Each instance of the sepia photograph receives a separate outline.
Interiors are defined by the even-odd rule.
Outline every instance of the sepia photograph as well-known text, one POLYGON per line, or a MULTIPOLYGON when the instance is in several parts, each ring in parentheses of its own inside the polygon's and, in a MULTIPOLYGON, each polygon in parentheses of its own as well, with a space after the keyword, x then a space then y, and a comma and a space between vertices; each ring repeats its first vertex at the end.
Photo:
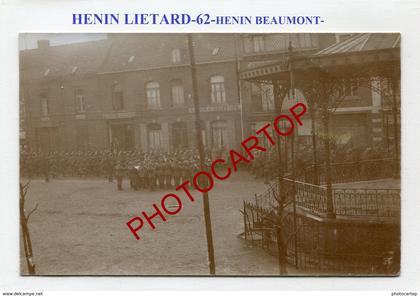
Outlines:
POLYGON ((19 184, 20 274, 24 276, 84 276, 89 275, 142 276, 400 276, 401 259, 401 34, 395 33, 276 33, 19 33, 19 184))

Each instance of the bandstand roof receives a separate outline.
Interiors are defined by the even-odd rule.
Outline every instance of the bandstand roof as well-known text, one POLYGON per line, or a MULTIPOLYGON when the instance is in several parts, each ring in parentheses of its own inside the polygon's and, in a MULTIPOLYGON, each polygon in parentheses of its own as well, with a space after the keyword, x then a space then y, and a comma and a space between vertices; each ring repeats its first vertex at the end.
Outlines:
MULTIPOLYGON (((321 68, 333 71, 342 76, 346 75, 346 71, 350 71, 358 67, 368 65, 383 65, 390 62, 399 63, 400 59, 400 33, 362 33, 356 34, 341 42, 332 45, 313 54, 293 57, 293 67, 295 72, 316 70, 321 68)), ((262 65, 247 69, 240 72, 240 79, 255 81, 268 81, 288 79, 289 73, 289 59, 286 57, 282 60, 275 61, 269 64, 262 65)))
POLYGON ((400 34, 396 33, 364 33, 362 34, 356 34, 345 40, 341 42, 332 45, 314 54, 314 56, 324 56, 338 54, 357 52, 364 51, 376 51, 382 49, 400 48, 400 34))

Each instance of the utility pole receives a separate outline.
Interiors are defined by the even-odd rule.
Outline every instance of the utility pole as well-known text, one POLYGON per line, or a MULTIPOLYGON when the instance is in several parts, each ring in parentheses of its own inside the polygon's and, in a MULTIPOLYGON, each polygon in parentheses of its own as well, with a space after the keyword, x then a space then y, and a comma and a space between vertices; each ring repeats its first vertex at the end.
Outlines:
POLYGON ((235 34, 235 40, 234 44, 235 50, 236 73, 236 84, 239 100, 240 113, 241 129, 241 141, 243 141, 245 132, 244 129, 244 116, 243 103, 241 81, 239 77, 240 77, 240 62, 239 55, 242 53, 239 50, 240 43, 239 36, 238 34, 235 34))
MULTIPOLYGON (((199 114, 200 114, 197 82, 195 61, 193 45, 192 34, 188 32, 187 36, 188 48, 190 60, 191 73, 192 79, 192 96, 194 107, 196 136, 197 146, 199 154, 200 168, 201 171, 205 171, 204 150, 201 133, 201 127, 199 114)), ((209 197, 208 192, 203 192, 203 206, 205 222, 206 236, 207 240, 208 258, 209 270, 211 275, 215 275, 215 266, 214 249, 213 242, 211 221, 209 201, 209 197)))
MULTIPOLYGON (((287 253, 285 241, 283 237, 282 229, 283 213, 283 209, 285 202, 283 191, 283 167, 282 158, 281 139, 277 132, 276 137, 278 160, 277 164, 278 168, 277 177, 278 199, 277 222, 276 232, 277 246, 278 259, 279 275, 287 275, 287 253)), ((281 109, 283 98, 284 92, 281 92, 279 82, 273 80, 274 97, 275 107, 275 111, 277 116, 281 114, 281 109)))
MULTIPOLYGON (((291 154, 292 178, 293 182, 292 193, 293 217, 294 248, 295 258, 295 263, 296 269, 298 266, 298 240, 297 225, 296 202, 296 181, 295 158, 295 140, 298 135, 298 127, 296 130, 291 136, 291 154)), ((291 99, 295 102, 296 97, 295 86, 295 81, 293 63, 293 46, 290 40, 288 49, 289 63, 289 71, 290 79, 289 77, 290 84, 289 99, 291 99)))

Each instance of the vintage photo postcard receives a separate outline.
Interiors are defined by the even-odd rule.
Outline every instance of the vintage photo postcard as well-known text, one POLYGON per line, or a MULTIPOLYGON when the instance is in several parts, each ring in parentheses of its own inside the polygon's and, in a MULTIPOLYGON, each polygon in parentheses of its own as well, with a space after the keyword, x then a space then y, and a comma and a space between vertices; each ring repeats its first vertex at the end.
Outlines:
POLYGON ((397 33, 167 33, 51 34, 23 33, 19 34, 20 172, 20 275, 251 276, 398 276, 400 272, 401 243, 400 114, 401 96, 400 51, 401 35, 397 33))

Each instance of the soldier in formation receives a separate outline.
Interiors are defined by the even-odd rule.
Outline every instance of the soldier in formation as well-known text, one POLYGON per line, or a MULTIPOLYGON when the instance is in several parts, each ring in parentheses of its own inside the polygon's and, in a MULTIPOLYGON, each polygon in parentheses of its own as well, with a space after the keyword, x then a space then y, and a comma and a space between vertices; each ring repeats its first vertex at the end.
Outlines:
POLYGON ((196 149, 181 149, 174 152, 150 151, 151 152, 133 151, 123 151, 117 152, 108 150, 79 152, 81 151, 65 152, 51 152, 46 154, 26 151, 21 151, 21 176, 30 178, 43 177, 48 182, 50 178, 87 177, 100 177, 112 182, 116 179, 118 190, 123 190, 123 179, 128 178, 130 182, 130 188, 134 190, 148 189, 150 190, 175 188, 187 180, 192 181, 192 177, 199 167, 199 158, 196 149))

